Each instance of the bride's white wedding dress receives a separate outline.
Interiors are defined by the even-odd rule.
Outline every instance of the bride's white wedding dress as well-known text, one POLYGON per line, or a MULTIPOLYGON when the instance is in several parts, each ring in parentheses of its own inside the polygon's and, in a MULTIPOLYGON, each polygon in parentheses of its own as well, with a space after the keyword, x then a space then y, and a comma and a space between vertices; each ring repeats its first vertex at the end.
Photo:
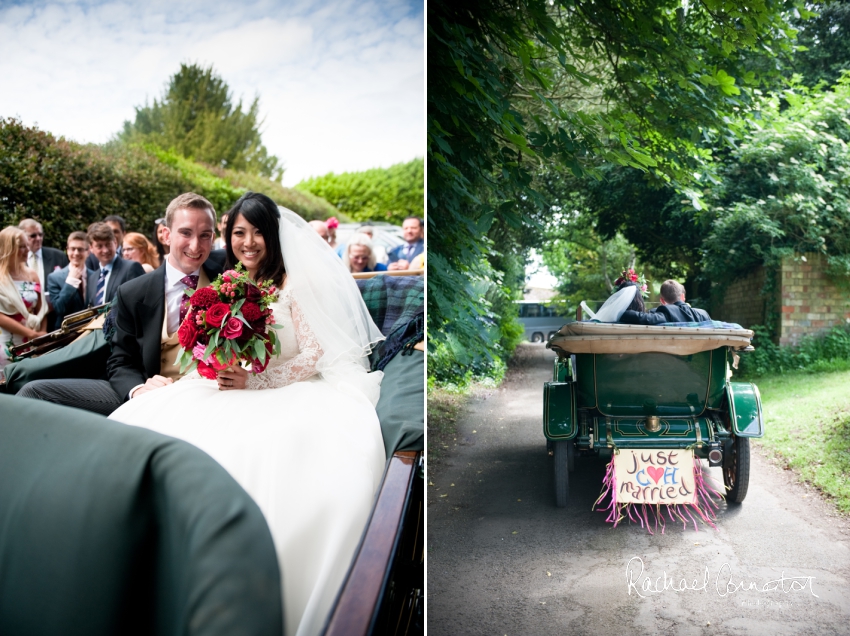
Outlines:
POLYGON ((284 286, 279 301, 272 305, 281 343, 281 356, 273 360, 264 373, 249 377, 248 390, 219 391, 216 381, 206 380, 194 373, 169 386, 144 394, 127 402, 109 417, 118 421, 150 429, 191 442, 216 459, 258 503, 270 526, 281 569, 286 634, 315 634, 320 631, 349 566, 368 516, 386 462, 380 427, 373 405, 380 377, 373 374, 347 372, 328 374, 332 382, 317 374, 316 365, 324 352, 289 285, 284 286), (374 392, 363 387, 372 383, 374 392))

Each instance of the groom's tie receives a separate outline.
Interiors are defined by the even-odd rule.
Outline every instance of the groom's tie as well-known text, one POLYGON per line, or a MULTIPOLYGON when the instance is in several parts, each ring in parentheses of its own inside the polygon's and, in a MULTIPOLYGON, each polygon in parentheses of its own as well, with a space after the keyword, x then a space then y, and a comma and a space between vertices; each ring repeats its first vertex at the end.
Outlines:
MULTIPOLYGON (((185 317, 188 311, 190 300, 189 296, 184 292, 180 305, 179 324, 182 324, 185 317)), ((188 275, 180 280, 187 288, 195 290, 199 279, 199 275, 188 275)))

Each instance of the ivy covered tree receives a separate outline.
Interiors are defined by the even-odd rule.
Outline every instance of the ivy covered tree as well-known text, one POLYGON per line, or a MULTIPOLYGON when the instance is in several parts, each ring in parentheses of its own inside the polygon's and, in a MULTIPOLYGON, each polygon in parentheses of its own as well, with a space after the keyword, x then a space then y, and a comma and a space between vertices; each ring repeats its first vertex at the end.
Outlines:
POLYGON ((493 0, 436 0, 428 4, 428 116, 429 326, 432 348, 452 339, 469 351, 487 352, 492 342, 486 335, 494 320, 489 305, 479 302, 478 282, 500 280, 488 253, 504 248, 490 235, 496 221, 514 227, 535 226, 553 212, 548 201, 535 185, 536 174, 566 170, 579 179, 600 178, 603 164, 616 164, 653 172, 661 183, 674 183, 685 197, 698 203, 703 193, 691 187, 694 169, 710 155, 702 144, 731 138, 729 127, 736 114, 749 110, 759 78, 749 69, 753 59, 772 51, 790 51, 794 31, 787 23, 795 2, 778 0, 743 3, 731 0, 685 3, 669 0, 599 2, 592 0, 521 0, 508 4, 493 0))
POLYGON ((794 253, 819 252, 826 257, 830 272, 838 279, 846 279, 850 274, 850 124, 847 117, 850 106, 850 75, 846 75, 830 90, 820 92, 797 87, 765 99, 756 118, 748 119, 741 143, 719 164, 720 183, 711 188, 707 209, 700 215, 708 224, 708 231, 702 246, 704 251, 703 267, 711 281, 722 284, 761 265, 776 266, 782 257, 794 253))
POLYGON ((259 118, 259 96, 244 110, 241 99, 235 104, 228 84, 210 67, 181 64, 179 71, 171 77, 165 91, 159 100, 154 99, 152 104, 136 108, 135 121, 125 121, 119 139, 128 142, 152 143, 164 150, 174 151, 190 159, 219 167, 259 174, 279 181, 283 173, 278 158, 270 154, 262 143, 260 128, 263 122, 259 118))

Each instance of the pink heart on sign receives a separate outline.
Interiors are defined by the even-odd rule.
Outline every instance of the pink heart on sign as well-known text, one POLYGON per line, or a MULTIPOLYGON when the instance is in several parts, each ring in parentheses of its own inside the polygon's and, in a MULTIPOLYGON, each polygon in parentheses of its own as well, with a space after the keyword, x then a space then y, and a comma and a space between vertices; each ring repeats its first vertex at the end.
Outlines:
POLYGON ((646 469, 647 474, 654 480, 657 485, 660 479, 664 474, 664 469, 657 467, 651 466, 646 469))

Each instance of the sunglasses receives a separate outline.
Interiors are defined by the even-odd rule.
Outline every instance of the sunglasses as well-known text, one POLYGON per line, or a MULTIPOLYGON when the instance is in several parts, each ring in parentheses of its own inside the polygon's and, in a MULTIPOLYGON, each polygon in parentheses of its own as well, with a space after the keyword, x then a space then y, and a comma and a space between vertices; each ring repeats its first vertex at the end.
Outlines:
POLYGON ((155 219, 155 225, 160 225, 165 223, 165 218, 157 218, 159 219, 155 219))

